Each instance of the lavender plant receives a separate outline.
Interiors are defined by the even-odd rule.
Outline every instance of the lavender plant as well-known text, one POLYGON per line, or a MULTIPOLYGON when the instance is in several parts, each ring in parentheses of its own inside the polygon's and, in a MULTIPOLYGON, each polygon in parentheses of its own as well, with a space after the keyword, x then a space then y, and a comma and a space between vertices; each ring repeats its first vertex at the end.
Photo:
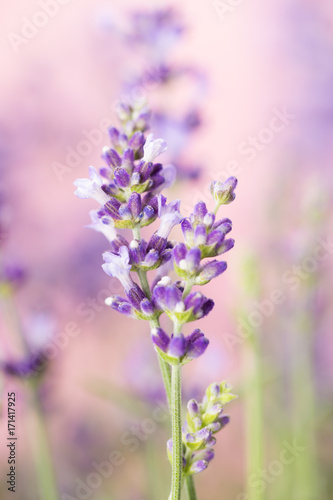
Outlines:
POLYGON ((227 424, 230 418, 223 413, 224 405, 234 399, 230 386, 224 382, 210 384, 202 401, 188 401, 186 419, 182 427, 181 366, 204 354, 210 341, 198 327, 188 336, 183 333, 184 326, 205 316, 213 309, 214 302, 199 291, 192 291, 192 287, 205 285, 225 271, 227 264, 214 258, 230 250, 234 245, 234 240, 226 237, 233 227, 229 219, 216 220, 218 209, 234 200, 237 181, 233 176, 224 182, 213 182, 211 186, 212 199, 215 204, 213 211, 209 212, 204 202, 197 203, 189 217, 185 219, 180 212, 180 200, 167 203, 167 198, 160 193, 172 184, 175 177, 175 169, 154 160, 168 148, 165 141, 146 134, 150 123, 150 111, 144 102, 123 102, 118 105, 117 113, 121 126, 109 130, 111 146, 104 147, 102 157, 106 164, 98 171, 93 167, 89 168, 90 178, 75 180, 76 196, 83 199, 92 198, 99 204, 99 208, 90 212, 92 222, 89 227, 104 234, 109 242, 109 250, 103 254, 103 269, 109 276, 117 278, 124 288, 125 297, 116 295, 106 299, 106 304, 120 313, 149 323, 153 345, 157 353, 171 413, 172 437, 166 445, 172 468, 170 500, 180 500, 183 481, 185 480, 190 500, 196 498, 192 476, 206 469, 214 454, 215 434, 227 424), (142 229, 158 220, 160 225, 147 242, 143 239, 141 233, 142 229), (169 236, 173 227, 180 224, 185 241, 176 243, 169 236), (169 334, 160 325, 160 316, 165 313, 173 323, 172 330, 169 334), (129 242, 122 233, 123 229, 132 230, 132 238, 129 242), (153 270, 157 273, 154 280, 147 280, 153 270), (176 282, 169 275, 173 269, 176 275, 176 282))

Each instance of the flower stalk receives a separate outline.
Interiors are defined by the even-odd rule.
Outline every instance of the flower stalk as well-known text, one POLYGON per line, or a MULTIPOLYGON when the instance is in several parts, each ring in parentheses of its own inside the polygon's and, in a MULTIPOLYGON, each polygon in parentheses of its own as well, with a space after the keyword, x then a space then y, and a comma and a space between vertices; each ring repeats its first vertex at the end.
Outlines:
POLYGON ((181 365, 174 365, 172 368, 171 395, 172 426, 172 439, 173 443, 172 452, 172 473, 171 496, 170 495, 171 500, 181 500, 182 478, 182 463, 183 459, 182 446, 181 405, 181 365))
MULTIPOLYGON (((92 198, 100 204, 99 210, 90 212, 92 223, 89 227, 105 235, 111 248, 103 254, 103 269, 109 276, 119 279, 124 289, 126 297, 117 295, 106 299, 106 304, 124 315, 149 322, 153 345, 157 353, 162 376, 171 413, 172 438, 168 441, 167 448, 172 468, 170 500, 181 500, 182 481, 185 480, 190 500, 197 500, 192 475, 204 470, 214 456, 213 447, 216 441, 214 435, 228 423, 229 417, 222 414, 224 405, 234 398, 225 382, 210 385, 201 403, 192 400, 187 404, 188 412, 185 426, 182 421, 181 366, 203 355, 210 341, 198 327, 189 335, 185 336, 182 331, 184 325, 206 316, 214 308, 214 302, 197 290, 192 291, 193 286, 203 286, 223 273, 227 267, 226 262, 206 259, 218 257, 233 248, 234 240, 226 237, 232 227, 230 219, 216 220, 216 212, 209 212, 204 202, 197 202, 190 217, 184 218, 180 212, 180 199, 170 202, 160 193, 162 189, 168 187, 174 178, 174 167, 155 163, 155 159, 168 148, 163 139, 154 139, 154 134, 144 135, 149 126, 150 113, 143 103, 121 103, 118 114, 122 126, 120 130, 110 128, 111 147, 104 148, 102 156, 107 165, 98 172, 91 166, 90 178, 75 180, 76 194, 79 198, 92 198), (153 223, 159 218, 159 226, 147 242, 143 239, 141 233, 142 228, 153 223), (185 242, 176 243, 169 239, 172 229, 180 223, 185 242), (173 323, 173 331, 170 335, 160 327, 160 317, 165 313, 173 323), (119 231, 131 228, 133 239, 129 243, 119 231), (155 278, 151 285, 147 274, 156 270, 155 278), (172 270, 177 274, 176 281, 168 275, 172 270), (138 279, 138 284, 133 277, 134 273, 138 279)), ((230 178, 223 183, 219 182, 212 184, 212 196, 217 207, 230 203, 235 197, 236 178, 230 178)))

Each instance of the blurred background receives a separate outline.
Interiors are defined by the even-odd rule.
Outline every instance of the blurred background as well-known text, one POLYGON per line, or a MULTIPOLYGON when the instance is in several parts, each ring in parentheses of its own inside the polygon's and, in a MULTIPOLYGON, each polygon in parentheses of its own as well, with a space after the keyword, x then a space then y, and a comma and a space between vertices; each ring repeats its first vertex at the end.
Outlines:
POLYGON ((115 106, 121 97, 146 98, 153 109, 153 133, 168 140, 169 148, 162 161, 176 164, 179 179, 167 194, 170 199, 181 197, 184 216, 199 199, 209 203, 210 180, 238 176, 237 199, 220 214, 233 220, 235 249, 227 255, 228 271, 204 290, 219 305, 199 325, 212 342, 204 356, 184 368, 184 399, 201 398, 209 383, 227 379, 240 397, 227 408, 232 420, 219 437, 214 462, 195 478, 199 499, 264 500, 328 500, 333 497, 332 406, 333 361, 331 286, 333 252, 332 207, 333 99, 333 8, 329 0, 215 1, 149 2, 90 0, 20 0, 1 6, 0 177, 0 324, 2 413, 1 424, 1 495, 4 500, 13 496, 7 489, 7 392, 16 392, 17 496, 20 500, 52 499, 141 500, 167 498, 171 472, 164 446, 170 434, 159 370, 146 324, 122 317, 104 305, 104 298, 120 291, 120 285, 101 271, 102 253, 108 248, 103 236, 86 229, 94 202, 78 200, 74 195, 73 180, 87 176, 89 164, 100 168, 102 147, 108 144, 107 126, 116 125, 115 106), (38 374, 28 378, 32 361, 42 351, 44 356, 38 374))

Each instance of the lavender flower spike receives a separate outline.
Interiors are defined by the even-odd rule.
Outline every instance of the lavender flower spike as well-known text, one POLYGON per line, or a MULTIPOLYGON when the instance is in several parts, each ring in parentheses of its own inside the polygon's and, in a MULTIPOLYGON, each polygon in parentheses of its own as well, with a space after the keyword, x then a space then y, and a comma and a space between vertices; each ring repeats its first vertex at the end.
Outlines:
POLYGON ((102 266, 103 269, 109 276, 117 278, 121 283, 127 293, 129 293, 134 286, 135 285, 130 275, 131 266, 130 261, 128 247, 122 246, 119 250, 119 255, 111 252, 103 252, 103 258, 105 262, 102 266))
POLYGON ((94 167, 90 166, 89 169, 89 179, 78 179, 73 183, 77 188, 74 194, 81 199, 86 199, 91 198, 97 201, 100 205, 104 205, 105 203, 109 201, 109 196, 102 190, 102 186, 104 183, 102 179, 98 174, 94 167))
POLYGON ((153 134, 149 134, 143 147, 144 153, 143 160, 146 162, 154 162, 155 158, 167 150, 167 146, 166 142, 162 139, 158 139, 154 140, 154 135, 153 134))

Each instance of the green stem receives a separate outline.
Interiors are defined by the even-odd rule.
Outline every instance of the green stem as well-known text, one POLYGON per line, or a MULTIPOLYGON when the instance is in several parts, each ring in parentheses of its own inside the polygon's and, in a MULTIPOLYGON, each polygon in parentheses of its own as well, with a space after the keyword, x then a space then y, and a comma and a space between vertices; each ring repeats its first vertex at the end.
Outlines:
MULTIPOLYGON (((36 427, 35 432, 28 433, 33 437, 32 445, 38 486, 41 499, 54 500, 58 500, 58 496, 56 480, 51 455, 48 438, 48 434, 44 417, 38 393, 38 381, 32 380, 28 385, 31 391, 33 405, 35 410, 36 420, 36 427)), ((8 328, 21 344, 21 350, 27 355, 28 349, 23 333, 19 316, 11 295, 4 299, 0 303, 3 307, 5 320, 8 324, 8 328)))
POLYGON ((173 500, 181 500, 182 472, 182 459, 183 455, 182 450, 182 440, 181 417, 181 365, 172 365, 171 390, 171 402, 172 424, 172 440, 173 444, 172 453, 172 481, 170 499, 173 500))
POLYGON ((192 476, 187 476, 185 482, 187 491, 188 499, 189 500, 197 500, 197 497, 195 488, 193 478, 192 476))
POLYGON ((162 359, 160 355, 158 355, 158 360, 162 377, 167 397, 169 407, 171 410, 171 378, 170 367, 168 363, 162 359))
POLYGON ((40 499, 54 500, 58 500, 57 486, 53 466, 51 459, 51 454, 48 436, 48 432, 45 424, 45 420, 38 393, 38 386, 33 382, 32 392, 36 418, 36 435, 34 436, 33 453, 35 463, 38 476, 38 486, 40 497, 40 499))
POLYGON ((264 461, 264 425, 263 402, 262 358, 261 352, 260 339, 253 333, 246 347, 247 362, 252 368, 252 373, 249 375, 250 379, 248 388, 244 397, 245 405, 246 425, 247 433, 246 437, 247 441, 247 492, 249 500, 265 500, 264 492, 257 488, 252 484, 251 479, 258 471, 263 469, 264 461))
POLYGON ((191 280, 187 280, 189 281, 186 281, 185 288, 183 294, 183 299, 187 297, 188 294, 190 293, 193 286, 193 284, 191 280))

